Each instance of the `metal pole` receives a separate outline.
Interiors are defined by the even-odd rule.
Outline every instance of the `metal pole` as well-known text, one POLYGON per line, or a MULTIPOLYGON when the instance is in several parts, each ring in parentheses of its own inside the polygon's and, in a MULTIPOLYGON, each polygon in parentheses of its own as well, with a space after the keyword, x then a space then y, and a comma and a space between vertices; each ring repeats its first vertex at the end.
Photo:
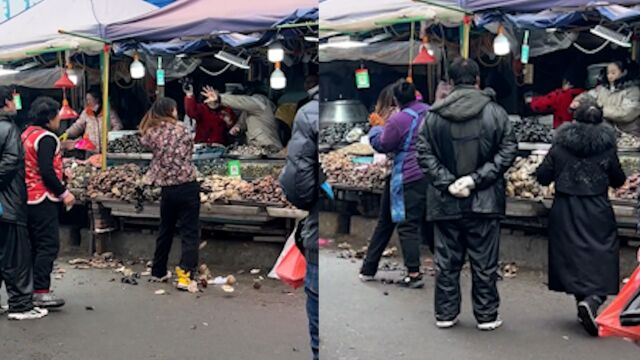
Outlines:
POLYGON ((103 95, 102 104, 102 121, 101 142, 100 146, 102 171, 107 170, 107 159, 108 137, 108 133, 110 122, 109 89, 109 71, 110 45, 104 44, 103 51, 101 54, 103 95))

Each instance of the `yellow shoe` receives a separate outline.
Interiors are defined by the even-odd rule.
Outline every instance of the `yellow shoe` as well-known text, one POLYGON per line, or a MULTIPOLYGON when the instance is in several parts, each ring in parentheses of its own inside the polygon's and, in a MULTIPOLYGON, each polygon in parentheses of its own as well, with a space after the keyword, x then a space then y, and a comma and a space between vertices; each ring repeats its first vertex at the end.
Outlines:
POLYGON ((182 269, 183 268, 177 267, 176 268, 177 286, 176 284, 177 289, 187 291, 190 283, 191 281, 190 276, 190 272, 187 272, 182 269))

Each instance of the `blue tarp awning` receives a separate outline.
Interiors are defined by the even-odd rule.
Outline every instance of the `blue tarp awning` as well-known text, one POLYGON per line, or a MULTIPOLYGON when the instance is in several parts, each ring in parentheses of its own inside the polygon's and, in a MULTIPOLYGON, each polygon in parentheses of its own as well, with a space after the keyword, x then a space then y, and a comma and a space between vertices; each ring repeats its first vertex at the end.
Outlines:
POLYGON ((539 0, 535 1, 527 0, 458 0, 454 1, 443 1, 450 4, 454 2, 457 6, 471 11, 500 10, 511 12, 538 12, 550 9, 581 7, 599 5, 633 5, 640 4, 639 0, 598 1, 588 0, 539 0))
POLYGON ((166 41, 182 37, 194 37, 236 32, 245 33, 268 30, 283 22, 290 22, 295 19, 317 18, 317 0, 280 0, 276 1, 254 0, 235 1, 232 5, 225 0, 179 0, 174 3, 151 13, 128 21, 109 25, 106 31, 107 38, 113 40, 134 39, 140 41, 166 41))

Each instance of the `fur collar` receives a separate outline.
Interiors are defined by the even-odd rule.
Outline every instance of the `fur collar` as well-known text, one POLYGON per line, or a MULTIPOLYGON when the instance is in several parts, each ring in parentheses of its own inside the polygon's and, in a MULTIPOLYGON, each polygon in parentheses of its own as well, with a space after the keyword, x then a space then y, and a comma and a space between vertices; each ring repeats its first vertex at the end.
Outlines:
POLYGON ((616 147, 617 140, 615 130, 610 125, 604 124, 593 125, 575 122, 565 124, 558 128, 554 139, 554 143, 563 147, 575 155, 581 157, 588 157, 599 154, 616 147))

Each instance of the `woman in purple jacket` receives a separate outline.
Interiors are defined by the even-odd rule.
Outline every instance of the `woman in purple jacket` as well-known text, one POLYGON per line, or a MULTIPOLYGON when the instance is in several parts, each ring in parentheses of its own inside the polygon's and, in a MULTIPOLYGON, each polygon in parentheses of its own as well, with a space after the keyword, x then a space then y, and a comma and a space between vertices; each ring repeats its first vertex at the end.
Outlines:
POLYGON ((382 196, 380 213, 377 226, 368 248, 367 254, 360 273, 361 280, 370 281, 374 279, 382 253, 388 244, 392 233, 397 224, 404 261, 407 268, 407 275, 400 284, 410 288, 420 288, 424 286, 423 276, 420 270, 420 243, 426 227, 426 198, 427 180, 418 164, 416 153, 417 134, 421 127, 428 109, 427 105, 416 100, 416 89, 414 85, 403 80, 394 86, 394 96, 397 103, 402 110, 390 117, 384 126, 374 127, 369 134, 371 143, 377 152, 393 154, 393 171, 382 196))

